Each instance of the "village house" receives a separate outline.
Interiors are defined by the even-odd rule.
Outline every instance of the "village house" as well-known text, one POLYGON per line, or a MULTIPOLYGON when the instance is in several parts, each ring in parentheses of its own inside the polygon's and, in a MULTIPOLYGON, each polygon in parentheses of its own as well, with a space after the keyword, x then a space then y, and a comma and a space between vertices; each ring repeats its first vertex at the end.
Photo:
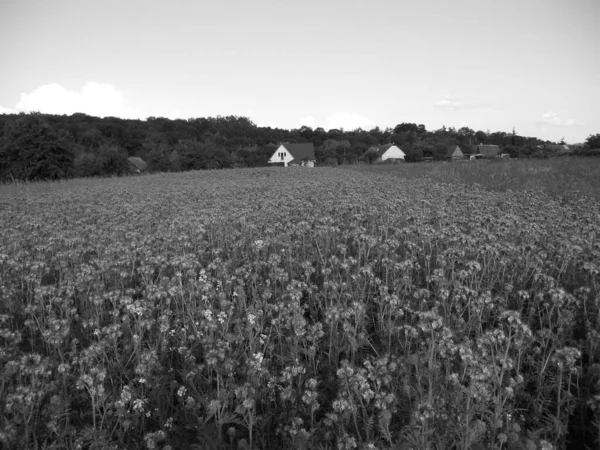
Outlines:
POLYGON ((286 143, 280 145, 267 163, 282 163, 285 167, 294 165, 303 166, 314 167, 316 162, 314 147, 313 143, 298 143, 292 144, 286 143))
POLYGON ((476 159, 489 159, 498 157, 500 154, 500 150, 498 145, 479 145, 475 147, 475 154, 471 155, 470 158, 471 160, 476 159))
POLYGON ((406 155, 399 147, 394 144, 384 144, 386 145, 371 146, 365 153, 362 157, 369 157, 370 154, 374 158, 373 162, 396 161, 404 161, 406 155))

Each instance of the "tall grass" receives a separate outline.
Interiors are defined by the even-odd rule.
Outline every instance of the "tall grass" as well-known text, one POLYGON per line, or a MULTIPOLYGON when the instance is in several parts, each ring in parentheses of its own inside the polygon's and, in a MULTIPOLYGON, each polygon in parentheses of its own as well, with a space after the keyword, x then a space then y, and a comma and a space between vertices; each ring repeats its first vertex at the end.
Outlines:
POLYGON ((435 182, 443 167, 472 178, 465 169, 457 164, 364 169, 304 168, 239 170, 41 184, 3 188, 0 221, 0 438, 3 448, 70 448, 363 449, 547 449, 598 444, 600 428, 600 204, 592 200, 563 202, 540 190, 495 192, 473 184, 435 182), (412 167, 432 171, 420 178, 401 175, 412 167))
POLYGON ((544 192, 555 198, 569 199, 584 196, 600 200, 600 158, 576 158, 563 158, 519 160, 509 160, 505 159, 470 161, 385 165, 370 165, 348 166, 355 170, 395 175, 407 179, 422 178, 445 183, 457 183, 482 186, 486 189, 501 192, 510 190, 517 191, 533 190, 544 192))

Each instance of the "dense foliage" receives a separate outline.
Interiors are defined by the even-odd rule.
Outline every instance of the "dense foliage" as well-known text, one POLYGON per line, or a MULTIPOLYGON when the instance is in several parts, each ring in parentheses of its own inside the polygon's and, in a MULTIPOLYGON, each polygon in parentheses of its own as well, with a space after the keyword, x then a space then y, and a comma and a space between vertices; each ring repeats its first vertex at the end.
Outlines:
MULTIPOLYGON (((444 127, 430 132, 423 124, 403 123, 393 128, 365 130, 342 130, 304 127, 288 130, 257 126, 247 118, 235 116, 181 120, 151 117, 146 120, 127 120, 111 117, 101 118, 78 114, 67 116, 35 114, 0 115, 0 181, 17 179, 34 180, 89 176, 118 175, 127 171, 127 156, 140 156, 149 163, 150 171, 171 171, 264 166, 281 142, 312 142, 315 146, 318 165, 334 165, 357 162, 363 158, 365 151, 373 145, 395 143, 407 153, 407 161, 418 161, 424 159, 443 159, 450 145, 459 143, 468 154, 474 144, 495 144, 512 157, 547 157, 556 153, 555 149, 544 147, 545 143, 535 138, 525 138, 514 133, 475 131, 467 127, 457 129, 444 127)), ((586 154, 595 154, 589 145, 582 150, 586 154)))
POLYGON ((554 449, 600 444, 600 204, 580 196, 564 203, 541 192, 490 192, 478 187, 397 177, 388 169, 370 172, 333 168, 277 168, 202 172, 2 187, 0 254, 0 438, 3 448, 46 448, 385 449, 554 449))

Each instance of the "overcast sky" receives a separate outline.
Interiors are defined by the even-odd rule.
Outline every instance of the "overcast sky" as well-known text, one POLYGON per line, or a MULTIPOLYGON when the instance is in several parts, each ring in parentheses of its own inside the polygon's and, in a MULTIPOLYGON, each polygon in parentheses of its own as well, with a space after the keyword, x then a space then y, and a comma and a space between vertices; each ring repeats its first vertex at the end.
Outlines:
POLYGON ((590 134, 600 133, 600 0, 410 0, 261 0, 111 1, 66 0, 60 1, 0 0, 0 112, 29 111, 68 114, 78 111, 101 116, 140 117, 157 116, 186 118, 222 115, 244 115, 260 125, 294 128, 304 125, 350 129, 393 126, 402 122, 424 123, 429 130, 449 126, 508 132, 554 140, 581 142, 590 134))

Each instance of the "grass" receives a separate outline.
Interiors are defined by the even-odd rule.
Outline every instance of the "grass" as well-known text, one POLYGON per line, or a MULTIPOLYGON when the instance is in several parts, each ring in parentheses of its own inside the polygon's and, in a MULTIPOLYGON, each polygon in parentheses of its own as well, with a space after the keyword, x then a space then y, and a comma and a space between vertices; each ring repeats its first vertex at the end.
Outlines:
POLYGON ((596 166, 562 161, 564 173, 577 174, 578 180, 567 177, 560 192, 551 184, 558 162, 432 164, 349 168, 277 168, 161 174, 138 177, 0 186, 0 440, 4 448, 177 448, 256 449, 296 448, 463 449, 595 448, 600 430, 600 242, 600 206, 594 195, 596 166))
POLYGON ((600 158, 553 158, 548 159, 514 160, 507 159, 471 161, 389 165, 368 165, 354 166, 355 169, 362 171, 393 174, 404 179, 425 178, 438 182, 478 185, 492 191, 503 192, 510 190, 518 192, 528 190, 541 191, 555 198, 572 199, 581 196, 586 196, 600 201, 600 158))

